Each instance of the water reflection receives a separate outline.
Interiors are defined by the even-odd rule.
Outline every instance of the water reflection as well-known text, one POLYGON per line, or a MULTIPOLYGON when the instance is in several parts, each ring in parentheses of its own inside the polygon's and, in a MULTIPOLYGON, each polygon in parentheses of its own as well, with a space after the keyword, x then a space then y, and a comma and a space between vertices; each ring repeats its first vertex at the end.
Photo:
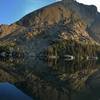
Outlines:
POLYGON ((0 83, 0 100, 33 100, 28 96, 26 95, 14 86, 8 83, 0 83))
POLYGON ((93 100, 99 99, 100 93, 97 94, 95 93, 100 91, 100 89, 98 88, 97 90, 97 85, 98 85, 99 88, 98 81, 99 83, 99 72, 98 74, 99 68, 99 64, 95 64, 97 63, 94 61, 80 61, 82 62, 76 61, 68 61, 53 59, 46 61, 47 62, 38 59, 32 58, 26 58, 22 59, 16 59, 12 61, 8 60, 10 59, 0 61, 0 81, 3 82, 9 82, 15 85, 25 93, 26 93, 37 100, 89 100, 88 98, 91 98, 93 100), (97 82, 94 82, 94 80, 97 80, 97 82), (95 96, 92 98, 91 97, 95 96), (84 99, 83 98, 84 95, 84 99))

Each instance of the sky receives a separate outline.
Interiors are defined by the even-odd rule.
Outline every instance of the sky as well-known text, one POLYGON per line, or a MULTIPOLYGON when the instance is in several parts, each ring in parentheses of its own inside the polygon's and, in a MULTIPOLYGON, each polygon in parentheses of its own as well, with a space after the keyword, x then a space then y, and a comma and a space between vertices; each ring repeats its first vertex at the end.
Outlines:
MULTIPOLYGON (((25 15, 31 12, 44 6, 48 5, 57 1, 60 1, 58 0, 0 0, 0 24, 10 24, 15 22, 20 19, 25 15)), ((79 2, 90 5, 92 4, 93 6, 93 4, 97 6, 98 8, 99 13, 100 11, 100 5, 99 0, 76 0, 79 2)))

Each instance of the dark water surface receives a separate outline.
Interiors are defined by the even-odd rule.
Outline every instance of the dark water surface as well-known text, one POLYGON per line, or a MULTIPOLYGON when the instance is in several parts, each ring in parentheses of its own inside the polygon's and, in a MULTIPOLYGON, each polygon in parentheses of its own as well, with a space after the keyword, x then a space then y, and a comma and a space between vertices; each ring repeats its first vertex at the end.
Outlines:
POLYGON ((33 100, 31 98, 26 95, 21 91, 14 86, 8 83, 0 83, 0 100, 33 100))
POLYGON ((91 60, 93 61, 69 61, 61 60, 51 59, 47 61, 43 61, 38 59, 32 58, 27 58, 23 59, 7 59, 0 60, 0 83, 1 81, 0 88, 0 100, 100 100, 100 65, 98 60, 98 62, 91 60))

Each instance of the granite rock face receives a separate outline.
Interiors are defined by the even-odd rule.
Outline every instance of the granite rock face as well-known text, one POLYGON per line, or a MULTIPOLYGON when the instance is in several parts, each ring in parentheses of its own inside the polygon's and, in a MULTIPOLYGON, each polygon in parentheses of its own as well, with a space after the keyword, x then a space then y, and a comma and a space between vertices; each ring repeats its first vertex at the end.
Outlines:
POLYGON ((96 43, 99 44, 100 42, 100 31, 99 27, 100 21, 100 15, 98 11, 97 13, 97 9, 95 6, 91 5, 90 6, 79 3, 74 0, 63 0, 47 6, 37 10, 25 16, 21 19, 15 23, 11 25, 1 25, 0 28, 0 36, 1 40, 6 41, 15 41, 17 45, 22 46, 27 52, 27 49, 30 53, 31 51, 35 53, 33 55, 40 52, 49 46, 50 46, 51 42, 54 41, 58 41, 59 37, 60 39, 71 40, 69 39, 74 40, 80 42, 86 42, 88 41, 92 43, 96 43))

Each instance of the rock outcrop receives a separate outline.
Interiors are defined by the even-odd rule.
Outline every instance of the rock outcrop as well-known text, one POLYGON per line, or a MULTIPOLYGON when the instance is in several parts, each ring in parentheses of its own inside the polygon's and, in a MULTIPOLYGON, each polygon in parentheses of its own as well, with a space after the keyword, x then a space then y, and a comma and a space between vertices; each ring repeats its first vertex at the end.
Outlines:
POLYGON ((94 43, 99 44, 100 42, 100 31, 99 26, 100 22, 99 19, 100 14, 97 12, 97 8, 94 6, 93 5, 89 6, 85 5, 79 3, 74 0, 63 0, 47 6, 33 12, 25 16, 21 19, 15 23, 9 26, 1 25, 0 28, 0 36, 1 40, 6 41, 12 41, 16 42, 16 45, 21 46, 25 49, 24 50, 31 52, 31 51, 35 53, 36 54, 40 52, 49 46, 52 42, 53 41, 58 41, 59 38, 67 40, 75 40, 79 42, 83 42, 86 43, 87 41, 93 44, 94 43))

